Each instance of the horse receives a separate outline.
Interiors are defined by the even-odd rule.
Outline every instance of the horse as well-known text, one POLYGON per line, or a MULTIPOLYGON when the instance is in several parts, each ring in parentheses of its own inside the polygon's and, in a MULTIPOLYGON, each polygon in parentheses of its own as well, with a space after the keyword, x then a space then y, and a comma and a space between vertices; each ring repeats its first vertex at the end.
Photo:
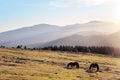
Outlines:
POLYGON ((71 62, 67 64, 67 68, 74 68, 74 67, 78 69, 79 67, 79 63, 77 62, 71 62))
POLYGON ((97 68, 96 72, 100 71, 99 70, 99 66, 98 63, 91 63, 90 68, 89 66, 89 70, 93 71, 94 68, 97 68))

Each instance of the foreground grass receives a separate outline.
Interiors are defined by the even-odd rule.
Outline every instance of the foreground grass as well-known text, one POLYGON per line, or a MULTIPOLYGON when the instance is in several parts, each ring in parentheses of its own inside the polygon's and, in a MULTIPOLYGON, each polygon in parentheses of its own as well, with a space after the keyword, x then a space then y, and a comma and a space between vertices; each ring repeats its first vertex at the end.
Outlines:
POLYGON ((118 58, 113 58, 102 55, 86 53, 84 55, 82 54, 74 54, 65 52, 61 52, 43 51, 34 51, 15 49, 6 49, 0 48, 0 80, 120 80, 120 59, 118 58), (100 67, 100 72, 94 73, 90 73, 86 72, 88 69, 91 62, 98 62, 100 67), (72 62, 70 61, 75 61, 79 62, 80 66, 80 68, 78 69, 67 69, 66 67, 67 63, 72 62))

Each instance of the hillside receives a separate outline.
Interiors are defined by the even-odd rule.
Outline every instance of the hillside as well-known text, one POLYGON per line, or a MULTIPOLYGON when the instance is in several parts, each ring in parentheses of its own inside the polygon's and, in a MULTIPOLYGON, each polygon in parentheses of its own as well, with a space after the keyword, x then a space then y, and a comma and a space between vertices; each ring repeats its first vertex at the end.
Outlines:
POLYGON ((107 35, 104 34, 97 34, 97 33, 92 35, 92 33, 88 35, 84 34, 83 35, 77 34, 76 34, 62 38, 51 41, 43 44, 40 44, 30 45, 38 48, 41 47, 55 46, 54 45, 58 46, 62 45, 69 46, 107 46, 111 47, 120 48, 120 42, 119 44, 120 38, 120 31, 116 32, 108 35, 106 34, 107 35))
POLYGON ((42 42, 43 43, 47 41, 46 37, 50 35, 48 34, 51 33, 51 35, 53 31, 55 31, 59 30, 59 27, 54 25, 44 24, 38 24, 40 25, 36 25, 22 28, 14 30, 1 33, 0 34, 0 39, 1 37, 0 44, 0 45, 4 45, 9 47, 13 46, 17 46, 19 44, 25 44, 26 45, 31 44, 35 44, 39 42, 40 44, 42 42))
POLYGON ((114 58, 102 55, 88 53, 84 54, 74 54, 65 52, 61 52, 43 51, 35 51, 16 49, 10 49, 0 48, 0 80, 120 80, 120 59, 118 58, 114 58), (98 62, 100 67, 100 72, 94 73, 90 73, 86 72, 88 69, 91 62, 98 62), (67 69, 66 67, 67 63, 72 62, 70 61, 75 61, 79 62, 80 66, 80 68, 78 69, 67 69))
POLYGON ((120 42, 119 44, 120 38, 120 31, 117 32, 112 34, 106 37, 103 42, 100 42, 108 46, 119 47, 120 49, 120 42))
POLYGON ((52 41, 49 42, 42 45, 37 44, 35 45, 39 45, 36 47, 43 47, 54 46, 54 45, 58 46, 62 45, 69 46, 100 46, 105 44, 106 43, 102 44, 101 42, 106 38, 106 35, 97 35, 85 36, 77 35, 74 35, 70 36, 63 38, 52 41))

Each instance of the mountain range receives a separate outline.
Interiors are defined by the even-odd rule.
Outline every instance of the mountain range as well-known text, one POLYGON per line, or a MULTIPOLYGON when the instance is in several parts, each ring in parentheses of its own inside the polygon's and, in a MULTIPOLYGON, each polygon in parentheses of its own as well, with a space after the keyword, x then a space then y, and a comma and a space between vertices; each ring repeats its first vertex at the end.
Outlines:
POLYGON ((9 47, 16 47, 18 45, 26 45, 26 46, 31 48, 36 47, 42 47, 54 45, 68 45, 73 46, 77 45, 84 46, 107 46, 120 47, 120 42, 119 44, 120 39, 120 35, 119 26, 113 23, 98 21, 89 21, 91 22, 80 24, 76 24, 64 26, 60 26, 47 24, 40 24, 27 27, 22 28, 15 30, 8 31, 0 33, 0 45, 3 45, 9 47))

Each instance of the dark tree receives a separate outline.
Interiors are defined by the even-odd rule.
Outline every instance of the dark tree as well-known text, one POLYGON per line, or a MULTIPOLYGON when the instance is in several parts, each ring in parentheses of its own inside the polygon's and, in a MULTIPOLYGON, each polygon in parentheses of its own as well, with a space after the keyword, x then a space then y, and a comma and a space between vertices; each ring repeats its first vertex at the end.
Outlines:
POLYGON ((22 45, 19 45, 15 48, 22 48, 22 45))
POLYGON ((27 48, 25 45, 24 47, 25 51, 27 48))

